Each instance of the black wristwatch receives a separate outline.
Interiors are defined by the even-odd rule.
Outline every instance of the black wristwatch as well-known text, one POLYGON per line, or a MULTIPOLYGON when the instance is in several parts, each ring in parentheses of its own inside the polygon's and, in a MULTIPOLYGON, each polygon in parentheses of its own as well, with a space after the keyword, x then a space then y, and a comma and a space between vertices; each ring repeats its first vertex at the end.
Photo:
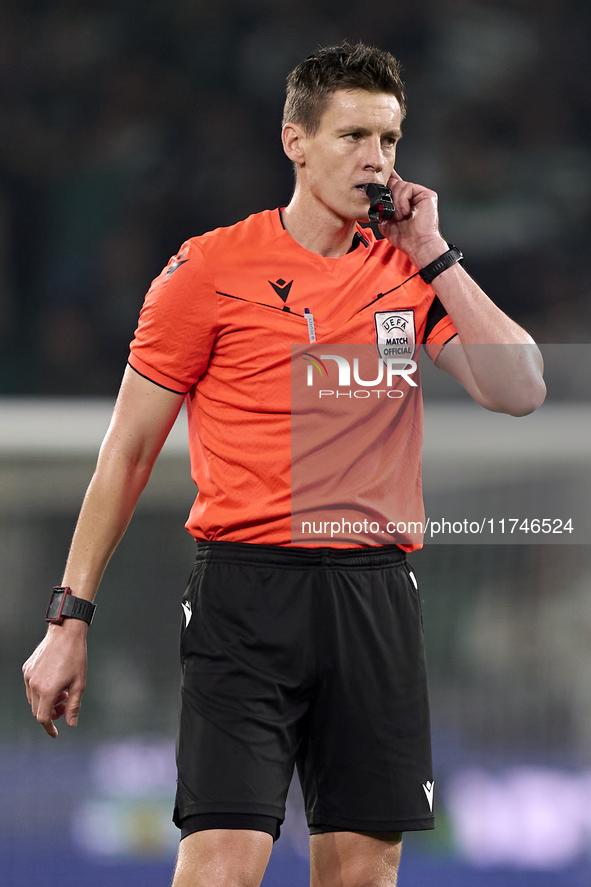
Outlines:
POLYGON ((74 596, 70 587, 54 587, 52 593, 46 615, 46 621, 53 624, 61 624, 65 618, 73 618, 85 621, 89 626, 92 622, 96 605, 90 601, 74 596))
POLYGON ((419 270, 419 274, 425 283, 430 284, 434 278, 448 268, 458 262, 462 262, 464 256, 461 250, 452 244, 448 244, 449 249, 438 258, 423 268, 419 270))

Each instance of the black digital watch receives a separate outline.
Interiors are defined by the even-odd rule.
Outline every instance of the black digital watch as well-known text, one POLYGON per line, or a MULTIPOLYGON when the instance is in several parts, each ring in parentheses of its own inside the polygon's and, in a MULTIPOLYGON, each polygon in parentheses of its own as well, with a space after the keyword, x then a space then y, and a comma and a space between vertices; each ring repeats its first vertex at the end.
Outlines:
POLYGON ((65 618, 73 618, 81 620, 91 625, 96 607, 95 604, 87 600, 74 596, 70 587, 54 587, 52 593, 45 617, 46 621, 52 624, 61 624, 65 618))
POLYGON ((425 283, 430 284, 434 278, 444 271, 458 262, 462 264, 464 256, 461 250, 456 246, 452 244, 448 244, 449 249, 435 260, 423 268, 419 270, 419 274, 425 283))

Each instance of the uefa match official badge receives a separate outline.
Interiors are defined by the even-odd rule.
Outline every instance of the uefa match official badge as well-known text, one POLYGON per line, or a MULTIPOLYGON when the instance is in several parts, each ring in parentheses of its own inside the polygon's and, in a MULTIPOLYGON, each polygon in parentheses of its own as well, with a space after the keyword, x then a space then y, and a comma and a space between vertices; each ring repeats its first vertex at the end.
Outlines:
POLYGON ((385 359, 395 357, 405 357, 412 358, 415 352, 416 340, 414 309, 374 312, 376 331, 376 341, 380 358, 385 359))

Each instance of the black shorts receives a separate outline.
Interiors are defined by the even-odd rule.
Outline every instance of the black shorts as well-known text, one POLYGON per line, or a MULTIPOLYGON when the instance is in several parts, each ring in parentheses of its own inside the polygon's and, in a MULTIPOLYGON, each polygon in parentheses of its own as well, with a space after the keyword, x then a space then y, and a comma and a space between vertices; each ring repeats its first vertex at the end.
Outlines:
POLYGON ((285 814, 285 801, 295 764, 300 777, 311 833, 341 830, 395 832, 432 828, 432 772, 429 717, 420 601, 414 578, 403 553, 396 545, 369 549, 312 549, 223 542, 200 543, 193 573, 182 603, 181 657, 183 668, 182 699, 177 757, 179 775, 174 820, 184 835, 207 828, 254 828, 277 836, 285 814))

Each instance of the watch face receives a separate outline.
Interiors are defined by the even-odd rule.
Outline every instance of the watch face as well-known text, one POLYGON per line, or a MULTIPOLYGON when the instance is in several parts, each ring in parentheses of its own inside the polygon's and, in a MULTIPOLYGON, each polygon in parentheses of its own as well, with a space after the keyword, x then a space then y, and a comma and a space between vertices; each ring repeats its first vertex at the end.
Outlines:
POLYGON ((53 593, 46 615, 46 620, 51 621, 55 621, 60 618, 62 605, 65 592, 61 590, 53 593))

